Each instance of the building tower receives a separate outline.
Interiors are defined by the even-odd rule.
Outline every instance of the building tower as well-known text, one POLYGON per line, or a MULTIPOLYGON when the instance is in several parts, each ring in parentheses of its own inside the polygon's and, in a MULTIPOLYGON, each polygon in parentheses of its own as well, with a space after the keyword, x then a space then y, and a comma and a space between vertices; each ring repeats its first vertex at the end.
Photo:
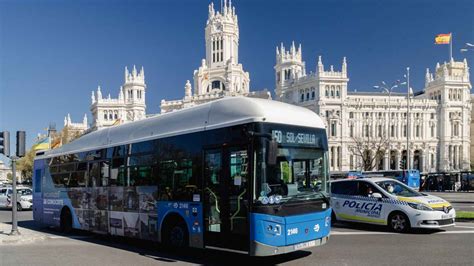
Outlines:
POLYGON ((282 42, 280 49, 276 46, 276 65, 274 66, 275 72, 275 77, 276 87, 275 91, 276 95, 276 100, 280 100, 284 93, 286 88, 294 81, 306 75, 305 70, 305 62, 302 61, 302 54, 301 43, 297 50, 293 41, 290 50, 286 50, 282 42))
POLYGON ((438 171, 470 170, 470 152, 468 147, 470 147, 470 128, 471 104, 470 91, 472 87, 469 78, 469 69, 466 58, 461 62, 455 62, 452 57, 450 62, 441 64, 437 63, 434 74, 427 69, 425 77, 425 97, 438 102, 439 107, 436 115, 438 119, 433 119, 433 123, 430 123, 430 127, 434 127, 439 140, 438 151, 437 150, 438 171))
POLYGON ((214 94, 217 92, 222 92, 227 95, 243 94, 249 92, 249 73, 244 71, 242 65, 238 62, 239 34, 238 19, 235 10, 230 1, 225 0, 220 11, 215 11, 213 3, 209 4, 208 15, 205 31, 206 53, 206 58, 202 60, 201 65, 198 70, 194 70, 194 83, 195 95, 214 94))
POLYGON ((101 87, 99 85, 95 93, 93 90, 91 97, 91 105, 90 109, 93 117, 92 126, 93 130, 128 122, 140 120, 146 117, 145 91, 146 87, 144 70, 143 66, 139 72, 134 65, 131 73, 125 66, 124 83, 119 89, 118 98, 111 98, 110 94, 105 99, 102 95, 101 87))

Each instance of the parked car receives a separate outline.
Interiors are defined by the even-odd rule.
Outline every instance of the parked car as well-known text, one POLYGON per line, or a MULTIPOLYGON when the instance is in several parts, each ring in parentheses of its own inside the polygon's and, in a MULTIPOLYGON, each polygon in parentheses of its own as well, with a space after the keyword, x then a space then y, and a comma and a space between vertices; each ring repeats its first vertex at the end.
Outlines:
MULTIPOLYGON (((17 210, 20 211, 27 209, 32 209, 33 202, 32 195, 32 190, 28 187, 22 186, 18 186, 17 189, 17 210)), ((12 206, 12 193, 13 191, 11 186, 7 186, 9 187, 4 187, 0 188, 0 208, 11 208, 12 206)))

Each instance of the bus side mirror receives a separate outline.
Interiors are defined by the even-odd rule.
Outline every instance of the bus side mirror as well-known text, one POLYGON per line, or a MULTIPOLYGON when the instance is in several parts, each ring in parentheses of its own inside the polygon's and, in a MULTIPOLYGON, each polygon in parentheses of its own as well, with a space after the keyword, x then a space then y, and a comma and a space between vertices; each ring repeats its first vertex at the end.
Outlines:
POLYGON ((278 143, 273 139, 272 140, 268 142, 267 162, 268 165, 275 165, 277 160, 278 147, 278 143))

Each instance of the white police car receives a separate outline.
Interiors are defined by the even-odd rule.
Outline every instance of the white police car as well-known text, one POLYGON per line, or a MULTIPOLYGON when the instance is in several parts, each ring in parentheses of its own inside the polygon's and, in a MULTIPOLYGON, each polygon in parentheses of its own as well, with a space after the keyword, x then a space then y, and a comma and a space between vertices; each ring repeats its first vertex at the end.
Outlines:
POLYGON ((429 228, 434 229, 454 225, 455 216, 455 212, 450 203, 438 197, 415 191, 404 184, 396 180, 388 178, 361 178, 359 179, 331 181, 331 206, 333 210, 333 220, 362 222, 373 224, 386 225, 395 232, 404 232, 412 228, 429 228))

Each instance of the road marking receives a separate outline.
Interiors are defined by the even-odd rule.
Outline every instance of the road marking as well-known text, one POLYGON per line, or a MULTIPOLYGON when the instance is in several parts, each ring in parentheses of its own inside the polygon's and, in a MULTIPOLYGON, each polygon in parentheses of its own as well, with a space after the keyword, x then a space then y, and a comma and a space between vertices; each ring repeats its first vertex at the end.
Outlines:
POLYGON ((474 227, 470 226, 460 226, 456 225, 455 228, 467 228, 474 229, 474 227))
POLYGON ((445 231, 437 233, 438 234, 474 234, 474 230, 470 230, 466 231, 445 231))
MULTIPOLYGON (((347 232, 335 231, 331 231, 331 235, 397 235, 400 233, 384 232, 347 232)), ((433 233, 433 235, 440 234, 474 234, 474 230, 465 230, 463 231, 445 231, 433 233)))
POLYGON ((347 232, 335 231, 331 231, 330 235, 382 235, 395 234, 397 233, 387 232, 347 232))
POLYGON ((91 238, 91 236, 48 236, 48 238, 53 239, 84 239, 91 238))

